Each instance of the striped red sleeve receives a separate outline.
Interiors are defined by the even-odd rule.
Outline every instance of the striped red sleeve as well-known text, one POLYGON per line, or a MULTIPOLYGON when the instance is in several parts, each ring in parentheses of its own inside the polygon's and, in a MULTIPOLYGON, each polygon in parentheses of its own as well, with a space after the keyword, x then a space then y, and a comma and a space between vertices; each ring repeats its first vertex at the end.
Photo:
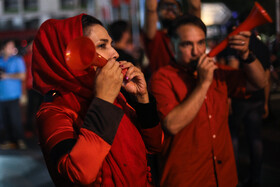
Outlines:
POLYGON ((79 184, 89 184, 95 181, 97 175, 106 156, 110 150, 112 144, 120 122, 124 113, 121 109, 112 104, 97 98, 94 98, 85 117, 83 125, 78 132, 74 129, 75 118, 77 114, 72 111, 62 108, 52 106, 47 104, 43 109, 41 109, 37 116, 39 128, 40 143, 45 152, 50 156, 53 165, 54 163, 59 173, 67 178, 72 182, 79 184))

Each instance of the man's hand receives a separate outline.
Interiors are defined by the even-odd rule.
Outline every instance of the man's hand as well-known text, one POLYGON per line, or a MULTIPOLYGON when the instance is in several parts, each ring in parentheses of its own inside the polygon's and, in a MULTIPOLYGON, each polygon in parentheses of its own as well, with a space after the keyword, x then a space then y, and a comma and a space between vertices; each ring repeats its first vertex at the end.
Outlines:
POLYGON ((205 86, 209 87, 211 84, 213 80, 213 78, 214 70, 218 68, 217 67, 214 62, 214 59, 209 57, 205 54, 203 54, 200 58, 197 67, 198 75, 199 79, 199 83, 201 86, 205 86))
POLYGON ((236 35, 229 37, 229 46, 234 49, 238 51, 240 58, 244 60, 247 59, 247 58, 249 54, 249 44, 251 33, 250 31, 242 31, 236 35))

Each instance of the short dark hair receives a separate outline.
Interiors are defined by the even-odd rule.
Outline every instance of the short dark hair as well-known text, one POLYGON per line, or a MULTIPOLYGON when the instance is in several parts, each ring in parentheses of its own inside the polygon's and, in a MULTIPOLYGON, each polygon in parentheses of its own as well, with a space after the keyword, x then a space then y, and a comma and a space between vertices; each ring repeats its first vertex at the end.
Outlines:
POLYGON ((207 31, 207 30, 206 26, 201 19, 193 15, 189 14, 185 14, 183 15, 178 17, 173 21, 172 25, 169 30, 168 32, 171 37, 173 37, 177 38, 178 36, 176 31, 180 26, 185 25, 193 25, 198 27, 202 29, 206 37, 207 31))
POLYGON ((86 29, 90 26, 92 26, 98 24, 102 26, 103 26, 102 22, 94 17, 89 15, 83 15, 82 17, 82 21, 83 35, 87 35, 90 33, 86 33, 89 31, 86 29))
POLYGON ((112 37, 113 41, 117 42, 121 40, 122 37, 124 32, 128 31, 131 32, 131 28, 129 23, 127 21, 123 20, 117 20, 119 21, 115 21, 108 26, 108 31, 110 36, 112 37))
POLYGON ((6 39, 2 41, 1 40, 0 46, 0 50, 3 50, 9 42, 14 42, 14 43, 16 42, 12 39, 6 39))

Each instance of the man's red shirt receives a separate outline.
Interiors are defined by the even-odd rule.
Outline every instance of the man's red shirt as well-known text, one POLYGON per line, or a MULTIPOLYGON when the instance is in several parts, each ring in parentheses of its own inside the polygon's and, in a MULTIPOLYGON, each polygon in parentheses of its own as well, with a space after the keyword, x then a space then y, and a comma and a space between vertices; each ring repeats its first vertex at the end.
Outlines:
MULTIPOLYGON (((160 186, 217 186, 216 180, 219 186, 236 186, 238 181, 234 156, 230 134, 228 126, 228 104, 227 102, 228 96, 245 96, 245 78, 244 73, 224 66, 219 66, 219 69, 215 71, 214 79, 208 91, 204 101, 198 113, 191 123, 184 128, 176 135, 167 137, 164 145, 164 149, 161 156, 163 164, 160 186)), ((169 65, 162 68, 154 74, 151 80, 151 90, 157 101, 157 106, 161 119, 164 119, 167 114, 176 106, 182 102, 192 92, 196 85, 197 78, 192 73, 188 72, 178 65, 169 65)))

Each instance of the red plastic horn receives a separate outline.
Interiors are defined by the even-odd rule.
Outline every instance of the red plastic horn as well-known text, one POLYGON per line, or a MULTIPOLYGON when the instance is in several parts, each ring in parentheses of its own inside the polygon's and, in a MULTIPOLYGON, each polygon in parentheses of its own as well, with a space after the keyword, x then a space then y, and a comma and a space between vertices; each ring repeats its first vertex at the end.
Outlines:
POLYGON ((271 17, 268 14, 264 8, 257 2, 255 2, 255 4, 253 8, 248 16, 245 20, 245 21, 240 24, 234 31, 230 33, 226 39, 225 39, 211 50, 208 55, 209 57, 213 57, 215 56, 223 50, 228 44, 228 37, 235 35, 242 31, 248 31, 260 25, 267 23, 271 23, 272 21, 271 17))
POLYGON ((76 38, 69 43, 66 49, 65 57, 67 65, 72 69, 75 70, 82 70, 86 69, 92 65, 100 67, 103 67, 107 62, 107 60, 96 52, 95 46, 91 39, 87 37, 83 36, 76 38))

